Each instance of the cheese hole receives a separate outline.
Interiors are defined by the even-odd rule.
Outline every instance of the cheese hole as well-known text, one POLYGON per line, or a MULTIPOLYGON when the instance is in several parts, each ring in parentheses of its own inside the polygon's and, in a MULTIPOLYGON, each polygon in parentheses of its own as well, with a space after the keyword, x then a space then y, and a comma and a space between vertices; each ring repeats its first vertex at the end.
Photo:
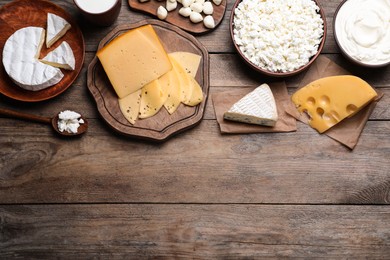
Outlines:
POLYGON ((321 95, 320 102, 323 106, 328 106, 330 104, 330 100, 328 96, 324 95, 322 97, 321 95))
POLYGON ((307 100, 307 104, 311 106, 314 106, 316 102, 316 101, 314 97, 309 97, 307 100))
POLYGON ((357 107, 355 105, 351 104, 349 104, 346 108, 347 113, 351 114, 357 111, 357 107))
POLYGON ((322 117, 323 117, 324 113, 324 109, 323 109, 320 107, 318 107, 316 111, 319 116, 322 117))
POLYGON ((325 113, 322 118, 327 121, 328 121, 333 125, 339 122, 339 117, 338 113, 334 111, 330 111, 329 113, 325 113))

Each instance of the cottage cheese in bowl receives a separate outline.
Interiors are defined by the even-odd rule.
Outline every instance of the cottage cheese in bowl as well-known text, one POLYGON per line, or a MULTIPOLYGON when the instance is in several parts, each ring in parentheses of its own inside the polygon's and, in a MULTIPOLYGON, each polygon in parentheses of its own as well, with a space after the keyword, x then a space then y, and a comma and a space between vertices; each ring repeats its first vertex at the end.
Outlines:
POLYGON ((257 67, 261 70, 276 74, 284 74, 288 75, 298 70, 308 64, 315 55, 319 53, 325 39, 325 25, 324 18, 321 16, 320 9, 316 2, 312 0, 242 0, 236 7, 232 16, 231 22, 232 26, 232 37, 237 50, 252 67, 257 67))
POLYGON ((390 0, 347 0, 342 3, 338 9, 334 21, 334 31, 336 40, 339 46, 345 55, 351 59, 363 65, 374 66, 382 66, 390 64, 390 0))

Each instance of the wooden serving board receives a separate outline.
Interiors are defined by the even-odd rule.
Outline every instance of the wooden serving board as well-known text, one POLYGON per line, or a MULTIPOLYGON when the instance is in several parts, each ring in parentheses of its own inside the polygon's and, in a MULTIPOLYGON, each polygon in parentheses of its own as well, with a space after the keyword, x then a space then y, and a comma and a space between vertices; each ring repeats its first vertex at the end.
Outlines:
MULTIPOLYGON (((182 6, 179 2, 176 9, 168 13, 168 15, 165 21, 177 26, 186 31, 196 34, 202 34, 216 29, 223 19, 226 10, 227 0, 223 0, 219 6, 213 4, 214 10, 213 17, 215 21, 215 28, 211 29, 206 28, 202 22, 195 24, 190 21, 189 17, 184 17, 179 14, 179 10, 182 6)), ((155 17, 157 17, 157 8, 161 5, 165 7, 165 0, 163 1, 151 0, 147 2, 142 3, 138 0, 128 0, 129 5, 132 9, 153 15, 155 17)))
POLYGON ((122 134, 134 137, 156 141, 164 141, 172 135, 194 126, 200 122, 203 116, 209 90, 209 56, 205 47, 192 36, 179 28, 168 23, 157 20, 144 20, 134 24, 120 25, 103 38, 97 48, 100 49, 112 40, 121 34, 129 30, 148 24, 152 25, 159 37, 167 53, 178 51, 184 51, 197 54, 202 57, 199 69, 195 78, 202 88, 204 99, 198 106, 191 107, 181 104, 171 116, 163 106, 155 116, 145 119, 138 119, 134 125, 130 124, 123 115, 119 107, 118 98, 100 62, 96 56, 90 64, 88 68, 87 82, 88 88, 96 102, 98 110, 105 121, 116 131, 122 134))
POLYGON ((65 91, 74 81, 78 76, 83 66, 85 51, 84 39, 81 31, 77 24, 67 12, 60 7, 48 1, 38 0, 33 1, 29 0, 18 0, 5 5, 0 8, 0 60, 2 61, 2 54, 4 45, 7 40, 16 30, 29 26, 37 26, 46 29, 47 25, 47 13, 53 13, 65 19, 71 24, 72 28, 48 50, 44 44, 40 57, 41 59, 50 51, 55 49, 63 41, 67 41, 72 48, 75 58, 76 63, 73 71, 62 70, 64 77, 60 82, 53 86, 39 91, 29 91, 24 89, 13 83, 5 71, 2 62, 0 62, 0 93, 10 98, 21 101, 34 102, 46 100, 54 97, 65 91))

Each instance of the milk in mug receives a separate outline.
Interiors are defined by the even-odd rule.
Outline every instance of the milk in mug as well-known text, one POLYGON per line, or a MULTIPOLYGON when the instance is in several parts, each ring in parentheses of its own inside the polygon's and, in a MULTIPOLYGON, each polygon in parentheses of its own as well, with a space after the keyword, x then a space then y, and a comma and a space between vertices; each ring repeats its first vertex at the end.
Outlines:
POLYGON ((96 14, 105 12, 113 7, 117 1, 118 0, 74 0, 78 6, 82 9, 87 12, 96 14))

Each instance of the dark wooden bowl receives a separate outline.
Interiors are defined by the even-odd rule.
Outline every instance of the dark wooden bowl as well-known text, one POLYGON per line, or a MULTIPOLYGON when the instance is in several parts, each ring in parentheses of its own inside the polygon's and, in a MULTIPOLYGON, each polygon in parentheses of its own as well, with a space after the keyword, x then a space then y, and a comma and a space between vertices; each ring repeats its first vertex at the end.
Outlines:
POLYGON ((342 46, 339 41, 336 29, 336 18, 341 8, 346 2, 348 0, 345 0, 341 2, 337 8, 334 14, 333 25, 333 33, 337 46, 338 46, 340 51, 346 59, 347 59, 351 62, 359 66, 365 67, 368 68, 377 68, 384 67, 390 65, 390 61, 379 64, 368 64, 360 61, 351 56, 342 46))
POLYGON ((268 76, 275 77, 287 77, 295 75, 307 69, 317 58, 320 54, 324 46, 326 40, 327 26, 326 21, 325 14, 322 8, 317 0, 313 0, 321 10, 319 12, 323 21, 324 33, 322 40, 320 44, 317 52, 314 56, 310 58, 309 62, 303 66, 293 71, 285 72, 273 72, 262 68, 252 63, 249 59, 244 56, 239 47, 235 42, 234 37, 234 18, 235 10, 239 4, 243 0, 237 0, 233 6, 230 18, 230 23, 229 25, 231 38, 233 42, 234 46, 237 51, 239 55, 244 61, 249 66, 256 71, 268 76))

